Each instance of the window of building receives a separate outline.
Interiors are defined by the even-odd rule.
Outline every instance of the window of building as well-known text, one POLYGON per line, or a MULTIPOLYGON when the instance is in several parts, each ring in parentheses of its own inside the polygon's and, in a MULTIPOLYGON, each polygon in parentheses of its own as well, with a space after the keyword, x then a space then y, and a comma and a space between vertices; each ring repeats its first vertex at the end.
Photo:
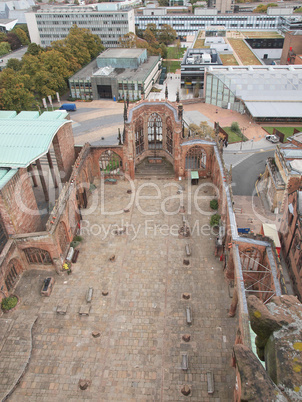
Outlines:
POLYGON ((166 133, 167 131, 166 140, 167 152, 172 155, 173 155, 173 134, 171 118, 169 117, 168 116, 166 124, 167 126, 166 133))
POLYGON ((205 169, 206 167, 206 153, 202 147, 196 146, 189 149, 186 155, 185 164, 186 171, 187 170, 194 170, 205 169))
POLYGON ((144 137, 143 124, 143 120, 144 119, 140 118, 136 121, 135 128, 135 141, 136 155, 138 155, 144 152, 144 137))
POLYGON ((162 121, 160 117, 157 113, 153 113, 150 117, 148 123, 148 137, 149 149, 161 149, 162 147, 162 121))
POLYGON ((49 252, 38 248, 31 247, 29 248, 23 249, 29 264, 38 264, 47 265, 52 264, 52 261, 49 252))

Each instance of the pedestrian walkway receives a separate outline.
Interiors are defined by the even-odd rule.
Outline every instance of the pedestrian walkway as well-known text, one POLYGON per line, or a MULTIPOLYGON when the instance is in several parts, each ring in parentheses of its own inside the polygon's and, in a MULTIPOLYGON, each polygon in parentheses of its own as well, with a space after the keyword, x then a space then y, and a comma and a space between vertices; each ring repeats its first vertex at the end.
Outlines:
MULTIPOLYGON (((189 399, 196 402, 214 400, 225 402, 232 400, 235 383, 235 371, 230 364, 237 325, 237 318, 229 318, 227 313, 231 301, 223 271, 222 263, 214 257, 215 235, 208 230, 209 216, 198 211, 211 212, 208 197, 214 191, 209 185, 202 188, 207 197, 194 197, 195 185, 187 192, 187 183, 181 182, 186 192, 179 194, 187 212, 189 199, 196 200, 199 209, 193 205, 191 214, 180 214, 175 181, 159 180, 151 181, 137 180, 133 183, 141 196, 139 204, 129 204, 134 193, 128 194, 131 185, 126 181, 120 181, 115 185, 105 185, 103 191, 98 181, 95 196, 104 197, 103 214, 100 204, 86 216, 83 209, 82 233, 83 241, 79 247, 80 253, 70 275, 55 276, 56 282, 50 297, 43 298, 38 294, 42 284, 41 271, 27 271, 19 283, 15 292, 21 295, 21 304, 16 311, 8 315, 8 319, 17 320, 32 315, 39 315, 33 330, 33 348, 30 362, 26 372, 9 401, 76 401, 83 400, 119 402, 138 401, 182 401, 186 398, 181 392, 182 386, 187 385, 191 391, 189 399), (93 287, 93 292, 89 316, 79 316, 80 307, 87 306, 86 294, 89 287, 93 287), (191 237, 180 237, 178 231, 183 225, 183 215, 191 228, 191 237), (208 395, 207 372, 212 372, 214 376, 214 394, 208 395), (87 390, 81 390, 78 383, 82 378, 88 382, 87 390), (58 304, 67 311, 65 315, 56 314, 58 304), (181 367, 184 353, 188 359, 188 368, 181 367), (190 245, 191 255, 186 256, 185 244, 190 245), (191 322, 188 322, 187 308, 191 309, 191 322), (127 228, 118 235, 117 228, 127 228)), ((1 364, 0 377, 5 377, 6 365, 1 364)))

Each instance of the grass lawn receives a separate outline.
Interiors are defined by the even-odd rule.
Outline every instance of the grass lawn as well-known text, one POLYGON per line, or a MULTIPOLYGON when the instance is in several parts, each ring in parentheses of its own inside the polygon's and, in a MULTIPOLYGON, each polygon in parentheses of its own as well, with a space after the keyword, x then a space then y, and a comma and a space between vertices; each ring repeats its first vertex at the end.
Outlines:
POLYGON ((281 132, 285 135, 284 140, 285 142, 287 139, 287 138, 293 135, 294 129, 295 128, 301 131, 302 133, 302 127, 295 127, 297 126, 289 127, 267 127, 263 126, 262 128, 271 134, 273 134, 273 130, 274 128, 281 132))
POLYGON ((200 49, 201 48, 206 48, 206 46, 204 46, 205 40, 206 39, 197 39, 194 45, 194 48, 200 49))
MULTIPOLYGON (((223 127, 223 129, 227 132, 228 136, 228 143, 240 142, 242 139, 242 135, 236 133, 232 131, 230 127, 223 127)), ((244 135, 243 138, 243 142, 247 141, 247 139, 244 135)))
POLYGON ((243 40, 239 39, 229 39, 229 43, 233 48, 244 65, 261 65, 260 61, 258 60, 248 47, 243 40))
POLYGON ((220 58, 224 66, 229 66, 238 65, 238 63, 234 56, 231 54, 220 54, 220 58))
POLYGON ((182 59, 184 54, 186 50, 187 49, 183 48, 177 49, 177 47, 168 47, 167 50, 167 59, 182 59))
POLYGON ((277 32, 275 31, 242 31, 242 34, 246 36, 244 37, 251 38, 282 38, 284 37, 277 32))
POLYGON ((181 63, 177 61, 164 61, 162 66, 167 68, 167 74, 168 72, 175 73, 176 71, 176 70, 181 68, 181 63))

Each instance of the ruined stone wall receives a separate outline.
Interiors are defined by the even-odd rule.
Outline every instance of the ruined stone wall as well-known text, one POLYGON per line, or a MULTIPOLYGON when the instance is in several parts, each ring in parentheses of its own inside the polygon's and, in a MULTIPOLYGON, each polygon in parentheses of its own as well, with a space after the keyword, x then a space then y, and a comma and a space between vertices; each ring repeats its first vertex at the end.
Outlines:
POLYGON ((41 228, 41 220, 36 201, 29 176, 26 169, 19 169, 17 173, 13 177, 0 191, 0 206, 2 219, 8 235, 35 232, 41 228))
POLYGON ((73 137, 72 125, 68 123, 63 125, 58 131, 53 140, 53 145, 58 167, 61 177, 62 182, 67 182, 70 176, 72 170, 72 166, 75 160, 74 138, 73 137))

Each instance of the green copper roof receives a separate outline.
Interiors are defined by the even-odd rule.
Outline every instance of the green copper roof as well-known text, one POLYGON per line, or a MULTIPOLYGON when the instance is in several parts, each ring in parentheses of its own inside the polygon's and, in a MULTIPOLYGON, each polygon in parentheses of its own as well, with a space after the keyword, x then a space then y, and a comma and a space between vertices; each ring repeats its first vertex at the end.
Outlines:
POLYGON ((39 112, 37 111, 21 111, 15 118, 15 119, 22 120, 30 120, 39 118, 39 112))
POLYGON ((16 169, 8 169, 0 168, 0 191, 8 181, 16 174, 18 170, 16 169))
MULTIPOLYGON (((57 118, 53 120, 42 117, 44 113, 40 116, 36 116, 36 112, 23 112, 12 118, 0 118, 0 167, 7 168, 15 168, 26 167, 37 159, 46 154, 57 131, 66 123, 71 123, 71 120, 57 118)), ((61 114, 54 112, 48 112, 50 113, 61 114)))
POLYGON ((16 111, 0 111, 0 119, 12 118, 16 116, 17 115, 16 111))
POLYGON ((41 120, 60 120, 64 119, 68 116, 68 112, 64 110, 60 111, 53 111, 55 112, 49 111, 49 112, 47 111, 42 114, 39 118, 41 120))

